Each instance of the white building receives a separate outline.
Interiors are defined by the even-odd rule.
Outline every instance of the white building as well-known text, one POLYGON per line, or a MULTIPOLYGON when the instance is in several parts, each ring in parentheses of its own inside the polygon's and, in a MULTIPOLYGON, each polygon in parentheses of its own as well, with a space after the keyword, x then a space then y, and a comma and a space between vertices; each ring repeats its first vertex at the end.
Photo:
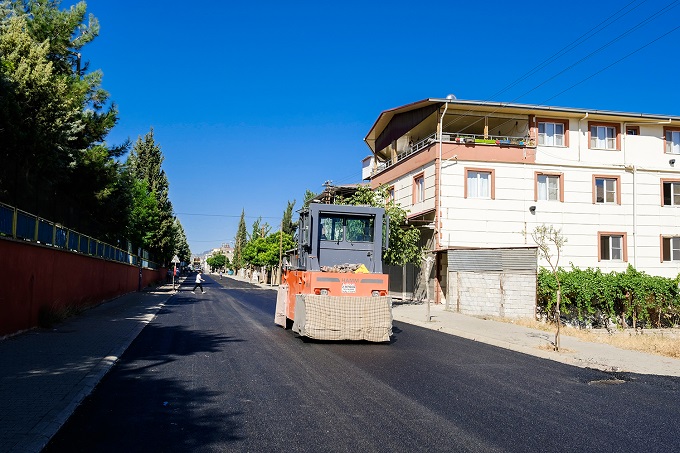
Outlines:
POLYGON ((209 269, 209 266, 207 264, 207 259, 220 254, 225 256, 230 264, 233 260, 234 254, 234 250, 229 243, 221 244, 221 247, 212 249, 210 252, 206 253, 202 260, 202 265, 205 269, 209 269))
POLYGON ((374 153, 371 165, 364 161, 364 173, 372 186, 387 185, 398 203, 410 212, 409 221, 421 227, 429 248, 435 252, 435 299, 449 301, 451 288, 447 283, 450 251, 469 247, 483 249, 518 248, 535 246, 530 236, 535 227, 544 224, 560 228, 567 239, 559 264, 566 268, 571 263, 580 268, 599 267, 603 272, 624 271, 628 265, 652 275, 675 277, 680 271, 680 117, 541 106, 468 101, 447 98, 425 100, 382 112, 364 140, 374 153))

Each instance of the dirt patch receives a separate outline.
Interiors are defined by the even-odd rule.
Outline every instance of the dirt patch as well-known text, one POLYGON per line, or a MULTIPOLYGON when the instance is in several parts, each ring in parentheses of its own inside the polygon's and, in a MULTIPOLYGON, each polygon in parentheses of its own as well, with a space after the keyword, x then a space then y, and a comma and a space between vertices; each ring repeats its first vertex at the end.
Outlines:
POLYGON ((555 351, 555 349, 554 344, 550 343, 545 343, 547 344, 542 344, 538 346, 538 349, 556 352, 557 353, 573 353, 576 351, 562 347, 560 347, 559 351, 555 351))
MULTIPOLYGON (((603 329, 593 330, 587 330, 564 326, 561 330, 561 335, 574 337, 584 341, 607 344, 623 349, 632 350, 680 359, 680 334, 677 329, 667 329, 639 330, 631 329, 607 331, 603 329)), ((513 319, 484 317, 490 319, 554 333, 556 325, 529 319, 513 319)), ((550 349, 553 345, 547 345, 550 349)))

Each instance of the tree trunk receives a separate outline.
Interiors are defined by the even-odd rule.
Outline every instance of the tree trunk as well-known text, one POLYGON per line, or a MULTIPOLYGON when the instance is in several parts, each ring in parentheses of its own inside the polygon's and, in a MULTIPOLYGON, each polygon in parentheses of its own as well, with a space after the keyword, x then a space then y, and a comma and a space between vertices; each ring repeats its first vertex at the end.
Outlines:
POLYGON ((636 309, 634 308, 633 307, 632 314, 633 329, 636 329, 637 321, 636 313, 636 309))
POLYGON ((560 323, 561 325, 560 316, 561 291, 561 287, 558 286, 557 294, 556 311, 556 318, 557 328, 555 336, 555 350, 559 352, 560 342, 560 323))

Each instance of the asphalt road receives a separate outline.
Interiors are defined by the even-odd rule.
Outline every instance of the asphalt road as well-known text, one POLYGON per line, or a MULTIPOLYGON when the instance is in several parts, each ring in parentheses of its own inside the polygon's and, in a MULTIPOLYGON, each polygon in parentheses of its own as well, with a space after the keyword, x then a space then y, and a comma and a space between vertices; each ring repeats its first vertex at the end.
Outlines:
POLYGON ((206 294, 191 294, 191 286, 183 286, 136 339, 113 368, 48 445, 44 451, 241 451, 346 452, 445 451, 535 451, 660 452, 679 451, 680 379, 642 375, 615 375, 561 364, 397 322, 391 344, 344 342, 336 343, 305 340, 273 324, 275 292, 226 278, 217 282, 207 277, 206 294))

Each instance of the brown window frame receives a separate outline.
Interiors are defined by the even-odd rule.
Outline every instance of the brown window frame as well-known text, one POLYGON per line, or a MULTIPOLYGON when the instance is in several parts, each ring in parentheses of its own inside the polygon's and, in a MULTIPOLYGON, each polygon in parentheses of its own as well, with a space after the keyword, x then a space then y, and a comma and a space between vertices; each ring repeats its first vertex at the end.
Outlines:
POLYGON ((610 175, 594 174, 592 177, 592 204, 611 204, 613 203, 605 203, 607 202, 599 203, 597 201, 597 195, 596 180, 601 179, 616 180, 616 196, 617 200, 614 204, 621 205, 621 176, 614 175, 610 175))
MULTIPOLYGON (((534 201, 539 201, 538 184, 538 176, 554 176, 559 178, 559 200, 555 200, 560 202, 564 202, 564 173, 550 172, 534 171, 534 201)), ((552 200, 539 200, 542 201, 554 201, 552 200)))
MULTIPOLYGON (((468 197, 468 184, 467 184, 469 172, 490 173, 490 195, 489 199, 494 200, 495 198, 495 169, 486 168, 466 167, 464 173, 464 198, 467 199, 468 197)), ((478 199, 484 199, 483 197, 478 199)))
POLYGON ((569 147, 569 119, 545 118, 536 118, 536 142, 538 145, 538 140, 539 132, 538 134, 539 127, 539 123, 549 123, 562 124, 564 128, 564 145, 547 145, 543 144, 539 146, 543 146, 556 147, 560 148, 565 147, 569 147))
POLYGON ((421 172, 413 176, 412 195, 412 204, 420 203, 425 201, 425 181, 424 172, 421 172), (418 201, 418 187, 417 180, 422 179, 423 182, 422 187, 422 199, 418 201))
POLYGON ((674 261, 679 261, 673 259, 672 246, 672 239, 679 239, 680 241, 680 236, 676 235, 660 235, 660 263, 668 262, 672 263, 674 261), (664 259, 664 243, 665 239, 669 241, 669 260, 664 259))
POLYGON ((618 260, 612 260, 611 257, 606 260, 602 258, 602 237, 622 236, 622 245, 621 243, 622 251, 622 258, 621 262, 628 262, 627 243, 627 233, 623 232, 598 232, 597 240, 598 254, 598 262, 605 261, 611 261, 618 262, 618 260))
POLYGON ((621 151, 621 123, 615 123, 605 122, 589 121, 588 124, 588 148, 593 150, 616 151, 621 151), (616 141, 616 146, 614 149, 604 148, 591 148, 592 131, 592 127, 612 127, 615 129, 616 141))
POLYGON ((670 178, 664 178, 660 179, 660 192, 661 206, 680 206, 680 204, 677 205, 672 203, 670 205, 666 205, 665 203, 664 196, 664 184, 667 183, 671 183, 680 184, 680 179, 670 178))
POLYGON ((664 154, 671 155, 680 155, 680 154, 672 153, 666 151, 667 141, 666 136, 667 138, 667 133, 668 131, 675 132, 680 132, 680 127, 676 127, 664 126, 663 129, 663 150, 664 154))
POLYGON ((630 135, 631 136, 639 136, 640 134, 640 127, 638 126, 626 126, 625 131, 624 131, 626 136, 630 135), (628 131, 634 131, 634 133, 630 134, 629 135, 628 131))

